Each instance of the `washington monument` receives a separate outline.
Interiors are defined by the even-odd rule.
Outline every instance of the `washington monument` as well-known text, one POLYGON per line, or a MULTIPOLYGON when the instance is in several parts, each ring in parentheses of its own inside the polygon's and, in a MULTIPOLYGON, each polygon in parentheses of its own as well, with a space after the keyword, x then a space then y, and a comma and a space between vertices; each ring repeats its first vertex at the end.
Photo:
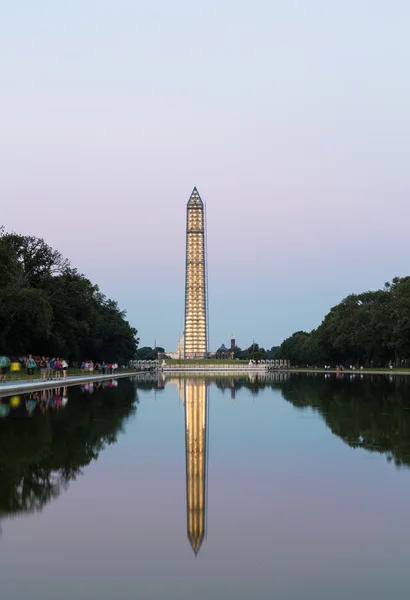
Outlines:
POLYGON ((206 257, 206 234, 205 211, 204 204, 195 186, 187 204, 186 249, 185 309, 184 354, 184 359, 197 359, 206 358, 208 341, 207 316, 207 280, 206 257))

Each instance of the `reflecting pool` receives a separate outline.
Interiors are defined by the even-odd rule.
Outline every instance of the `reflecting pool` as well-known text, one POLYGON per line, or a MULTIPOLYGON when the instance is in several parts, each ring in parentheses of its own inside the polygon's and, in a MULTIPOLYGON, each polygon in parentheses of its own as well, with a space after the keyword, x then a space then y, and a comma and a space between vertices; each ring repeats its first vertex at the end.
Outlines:
POLYGON ((2 600, 39 599, 233 599, 408 599, 410 580, 406 554, 410 543, 409 511, 410 491, 410 380, 403 376, 298 375, 280 374, 239 378, 224 376, 155 377, 150 375, 0 398, 0 587, 2 600))

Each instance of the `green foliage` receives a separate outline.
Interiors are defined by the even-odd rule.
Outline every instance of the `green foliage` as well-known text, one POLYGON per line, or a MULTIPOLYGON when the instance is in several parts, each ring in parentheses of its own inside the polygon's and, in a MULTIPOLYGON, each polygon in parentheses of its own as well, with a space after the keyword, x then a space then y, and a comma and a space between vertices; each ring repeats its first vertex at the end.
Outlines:
POLYGON ((243 360, 243 354, 244 354, 241 348, 237 346, 235 346, 233 350, 233 355, 234 359, 238 359, 243 360))
POLYGON ((267 359, 270 360, 275 359, 277 355, 277 353, 280 347, 278 346, 271 346, 273 347, 269 350, 267 350, 267 359))
POLYGON ((142 347, 137 350, 135 354, 135 359, 138 360, 157 360, 158 355, 158 351, 159 352, 163 351, 163 349, 157 348, 156 349, 149 347, 142 347))
POLYGON ((117 360, 121 365, 134 357, 138 342, 136 330, 130 326, 115 302, 106 298, 88 279, 71 267, 68 260, 47 245, 44 240, 33 237, 6 233, 0 227, 0 354, 15 355, 28 353, 63 356, 71 360, 91 359, 96 360, 117 360))
POLYGON ((242 349, 236 346, 234 349, 234 358, 240 360, 247 361, 252 360, 256 362, 267 359, 269 353, 264 348, 260 348, 257 343, 253 343, 250 347, 245 350, 240 350, 242 349))
POLYGON ((410 277, 393 279, 392 283, 387 283, 382 290, 364 292, 358 295, 352 294, 330 310, 319 327, 310 333, 297 332, 283 342, 274 358, 285 358, 295 365, 309 365, 322 363, 341 364, 360 364, 364 366, 385 366, 391 361, 397 366, 410 357, 410 277))

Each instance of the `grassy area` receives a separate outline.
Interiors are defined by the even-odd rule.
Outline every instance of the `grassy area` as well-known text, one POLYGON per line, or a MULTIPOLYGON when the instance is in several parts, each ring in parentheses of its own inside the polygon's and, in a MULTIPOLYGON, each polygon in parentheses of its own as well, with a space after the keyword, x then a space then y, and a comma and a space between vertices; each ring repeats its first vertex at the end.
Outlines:
MULTIPOLYGON (((28 380, 29 378, 26 368, 21 370, 9 372, 7 374, 7 381, 14 382, 12 381, 28 380)), ((82 372, 80 368, 67 368, 67 377, 71 376, 81 376, 82 372)), ((34 373, 33 380, 37 380, 37 381, 41 379, 41 374, 40 369, 36 369, 34 373)), ((135 369, 123 369, 119 368, 121 369, 117 369, 117 373, 123 373, 128 372, 133 373, 135 369)), ((92 375, 101 375, 103 374, 97 371, 93 371, 92 375)), ((62 370, 60 373, 62 379, 63 377, 62 370)), ((52 379, 56 380, 55 373, 52 379)), ((108 375, 107 371, 104 375, 108 375)), ((86 374, 89 375, 89 373, 86 374)))
MULTIPOLYGON (((391 369, 384 367, 371 367, 367 368, 363 368, 363 370, 357 368, 353 370, 347 369, 349 368, 344 368, 343 371, 339 371, 342 373, 351 373, 355 374, 366 373, 372 373, 370 372, 379 373, 381 372, 386 373, 410 373, 410 368, 395 368, 391 369)), ((322 367, 298 367, 296 368, 291 368, 291 371, 298 372, 318 372, 322 373, 331 372, 335 372, 336 370, 333 366, 330 370, 326 370, 322 367)))
MULTIPOLYGON (((237 360, 199 359, 165 359, 165 363, 168 365, 205 365, 209 366, 216 365, 230 365, 247 364, 250 362, 246 360, 237 360)), ((162 359, 159 363, 161 365, 162 363, 162 359)))

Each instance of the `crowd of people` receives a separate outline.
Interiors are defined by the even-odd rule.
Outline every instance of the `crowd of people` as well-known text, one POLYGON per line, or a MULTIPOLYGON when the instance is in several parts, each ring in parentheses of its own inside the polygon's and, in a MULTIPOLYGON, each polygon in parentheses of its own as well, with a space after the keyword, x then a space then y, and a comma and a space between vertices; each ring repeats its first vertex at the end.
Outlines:
POLYGON ((96 371, 99 374, 115 374, 118 368, 118 363, 105 363, 104 361, 101 363, 93 363, 93 361, 86 361, 81 364, 81 369, 82 375, 91 374, 96 371))
MULTIPOLYGON (((35 373, 39 368, 42 380, 46 381, 61 380, 67 379, 67 373, 70 365, 66 359, 59 357, 34 357, 30 354, 27 356, 14 360, 7 357, 0 357, 0 383, 7 381, 10 372, 17 373, 26 370, 28 381, 33 381, 35 373)), ((71 367, 80 368, 82 376, 89 375, 96 375, 115 374, 118 369, 118 363, 114 362, 94 362, 91 360, 85 360, 81 364, 76 363, 72 363, 71 367)))

